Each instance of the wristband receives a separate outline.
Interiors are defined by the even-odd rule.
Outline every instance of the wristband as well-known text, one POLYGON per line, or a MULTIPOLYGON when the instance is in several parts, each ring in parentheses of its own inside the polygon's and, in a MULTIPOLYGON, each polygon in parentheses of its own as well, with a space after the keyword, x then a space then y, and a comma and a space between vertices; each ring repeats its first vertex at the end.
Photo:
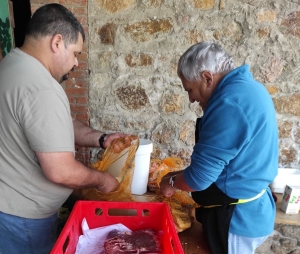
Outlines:
POLYGON ((102 149, 105 149, 104 144, 106 137, 108 134, 102 134, 100 138, 99 139, 99 144, 102 149))

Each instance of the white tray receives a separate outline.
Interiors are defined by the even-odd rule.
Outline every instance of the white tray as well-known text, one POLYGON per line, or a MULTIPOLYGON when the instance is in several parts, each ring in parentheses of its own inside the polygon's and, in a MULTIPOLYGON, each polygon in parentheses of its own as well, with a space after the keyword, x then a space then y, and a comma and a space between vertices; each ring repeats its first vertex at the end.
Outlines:
POLYGON ((270 185, 271 190, 276 193, 283 193, 284 191, 285 185, 294 186, 300 186, 300 171, 299 169, 285 168, 279 168, 278 170, 278 174, 274 180, 270 185))

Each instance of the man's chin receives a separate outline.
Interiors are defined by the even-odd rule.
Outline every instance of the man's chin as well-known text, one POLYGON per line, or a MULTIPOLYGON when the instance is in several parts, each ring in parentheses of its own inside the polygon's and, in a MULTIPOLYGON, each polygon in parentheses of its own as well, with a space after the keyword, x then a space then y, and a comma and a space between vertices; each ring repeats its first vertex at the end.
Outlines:
POLYGON ((63 75, 59 83, 61 83, 68 79, 69 75, 70 74, 66 74, 64 75, 63 75))

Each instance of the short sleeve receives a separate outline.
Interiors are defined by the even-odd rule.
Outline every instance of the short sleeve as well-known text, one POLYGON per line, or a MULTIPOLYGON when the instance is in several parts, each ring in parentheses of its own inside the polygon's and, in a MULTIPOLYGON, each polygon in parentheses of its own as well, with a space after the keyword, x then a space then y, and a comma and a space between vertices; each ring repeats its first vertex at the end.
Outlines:
POLYGON ((26 96, 22 101, 20 105, 19 114, 20 124, 25 133, 25 135, 32 150, 39 152, 62 152, 67 151, 74 152, 75 148, 74 141, 74 133, 72 119, 70 113, 70 106, 66 94, 54 89, 52 90, 41 90, 26 96))

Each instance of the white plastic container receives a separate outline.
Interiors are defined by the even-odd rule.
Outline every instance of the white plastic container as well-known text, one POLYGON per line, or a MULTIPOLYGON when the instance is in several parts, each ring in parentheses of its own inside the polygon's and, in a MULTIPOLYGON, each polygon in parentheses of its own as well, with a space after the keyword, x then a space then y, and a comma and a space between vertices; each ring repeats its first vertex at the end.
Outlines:
POLYGON ((141 195, 145 194, 147 192, 147 188, 149 173, 150 160, 150 156, 153 150, 153 144, 150 140, 144 139, 140 139, 140 143, 135 155, 135 164, 132 182, 131 187, 131 192, 132 194, 141 195))
POLYGON ((285 168, 279 168, 278 170, 278 174, 274 180, 270 185, 271 190, 276 193, 283 193, 286 185, 292 186, 296 186, 300 184, 300 171, 299 169, 285 168))

